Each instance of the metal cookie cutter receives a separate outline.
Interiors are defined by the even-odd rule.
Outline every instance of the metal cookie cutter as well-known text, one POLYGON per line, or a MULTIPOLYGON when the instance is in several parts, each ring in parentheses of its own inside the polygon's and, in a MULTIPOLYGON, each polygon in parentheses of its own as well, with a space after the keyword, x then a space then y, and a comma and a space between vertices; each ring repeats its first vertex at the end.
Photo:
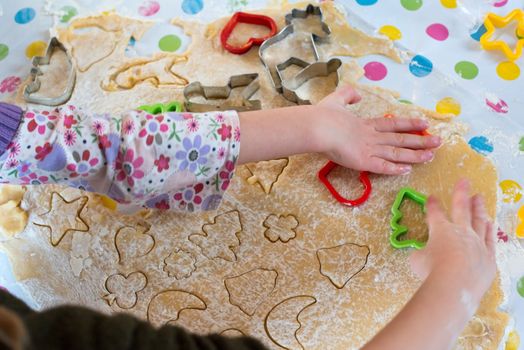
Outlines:
MULTIPOLYGON (((270 47, 283 40, 287 37, 295 32, 295 26, 292 22, 295 18, 304 19, 310 16, 317 16, 322 17, 321 9, 312 5, 308 5, 306 10, 293 9, 291 14, 286 15, 286 26, 276 35, 262 43, 259 49, 259 57, 264 66, 269 73, 275 88, 279 93, 283 92, 281 75, 277 68, 277 64, 270 66, 265 62, 264 55, 265 51, 270 47)), ((317 45, 323 42, 327 42, 331 33, 330 28, 323 21, 321 25, 324 35, 320 36, 313 33, 310 34, 309 39, 310 40, 315 61, 319 60, 317 45)), ((297 60, 309 64, 314 62, 306 62, 296 57, 291 57, 290 60, 297 60)))
POLYGON ((241 12, 236 12, 231 18, 222 30, 220 37, 222 45, 225 49, 234 54, 244 54, 250 50, 255 45, 259 46, 266 40, 275 35, 277 31, 277 26, 274 20, 270 17, 263 15, 253 14, 241 12), (238 23, 242 23, 253 24, 267 27, 270 31, 270 33, 264 37, 256 38, 251 37, 246 43, 241 46, 236 46, 228 44, 228 40, 231 34, 238 23))
POLYGON ((261 102, 258 100, 253 100, 249 99, 259 90, 258 73, 252 73, 233 76, 230 79, 228 84, 224 86, 204 86, 199 82, 194 82, 186 86, 184 90, 185 104, 186 110, 190 112, 199 112, 218 111, 231 110, 242 111, 257 110, 261 109, 261 102), (191 102, 196 97, 202 97, 208 100, 223 100, 228 99, 233 89, 244 87, 241 96, 241 105, 236 105, 228 102, 216 103, 205 103, 191 102))
POLYGON ((359 198, 351 200, 343 197, 339 193, 330 182, 327 177, 332 170, 338 166, 335 162, 329 161, 318 173, 319 180, 324 184, 329 191, 335 198, 339 203, 349 206, 358 206, 362 204, 367 201, 371 193, 372 189, 371 183, 368 176, 368 172, 362 171, 359 176, 359 181, 363 184, 364 188, 364 192, 359 198))
MULTIPOLYGON (((309 65, 300 71, 297 75, 292 78, 282 82, 282 93, 285 98, 290 101, 302 105, 312 104, 309 100, 300 98, 297 93, 297 89, 311 79, 318 77, 326 77, 333 73, 336 73, 335 85, 338 85, 339 80, 338 69, 341 67, 342 63, 340 59, 335 58, 330 60, 327 62, 316 62, 309 65)), ((280 75, 280 68, 282 64, 277 66, 277 73, 280 75)))
POLYGON ((170 102, 165 104, 159 103, 151 105, 142 105, 136 109, 141 110, 149 113, 154 115, 159 114, 161 114, 169 112, 182 112, 183 110, 183 104, 177 101, 172 101, 170 102))
POLYGON ((24 89, 23 95, 25 100, 30 103, 51 106, 57 106, 66 103, 71 97, 75 85, 76 77, 76 72, 71 57, 61 42, 54 36, 50 41, 47 48, 45 56, 37 56, 33 58, 31 72, 30 70, 31 81, 24 89), (43 75, 40 66, 45 65, 49 65, 55 49, 63 51, 66 55, 71 70, 67 80, 66 87, 63 93, 56 97, 44 97, 34 96, 32 95, 40 90, 41 84, 39 76, 43 75))
POLYGON ((425 195, 418 192, 413 189, 405 187, 407 188, 401 188, 397 195, 391 210, 392 216, 390 223, 392 231, 390 238, 390 242, 393 247, 398 249, 409 248, 421 249, 425 247, 426 243, 415 239, 405 240, 399 240, 400 237, 408 232, 409 228, 400 224, 403 214, 400 210, 400 206, 405 199, 408 198, 414 201, 421 206, 424 213, 426 212, 425 205, 427 201, 427 197, 425 195))

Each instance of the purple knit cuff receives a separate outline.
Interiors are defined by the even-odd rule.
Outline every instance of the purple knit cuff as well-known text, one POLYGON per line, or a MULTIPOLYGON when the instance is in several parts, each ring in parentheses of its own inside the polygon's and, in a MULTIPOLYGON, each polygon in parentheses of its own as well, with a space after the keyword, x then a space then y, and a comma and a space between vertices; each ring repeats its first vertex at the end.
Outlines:
POLYGON ((0 156, 4 153, 17 132, 23 114, 23 110, 19 107, 15 105, 0 102, 0 156))

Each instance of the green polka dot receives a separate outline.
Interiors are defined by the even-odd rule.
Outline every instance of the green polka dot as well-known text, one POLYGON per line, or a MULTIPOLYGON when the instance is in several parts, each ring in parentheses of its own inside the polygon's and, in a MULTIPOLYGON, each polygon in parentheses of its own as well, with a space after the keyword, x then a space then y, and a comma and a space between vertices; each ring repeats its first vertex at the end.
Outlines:
POLYGON ((521 137, 520 141, 519 142, 519 150, 523 152, 524 152, 524 137, 521 137))
POLYGON ((71 6, 65 6, 61 8, 61 11, 64 12, 64 13, 60 20, 62 23, 66 23, 70 21, 71 19, 72 18, 78 14, 78 12, 76 8, 71 6))
POLYGON ((406 9, 411 11, 415 11, 419 9, 423 4, 423 0, 401 0, 401 5, 406 9))
POLYGON ((524 299, 524 276, 520 278, 520 279, 517 283, 517 290, 521 297, 522 296, 524 299))
POLYGON ((399 99, 398 102, 405 104, 412 104, 412 102, 408 100, 404 99, 399 99))
POLYGON ((0 44, 0 61, 4 59, 8 56, 9 52, 9 48, 8 46, 4 44, 0 44))
POLYGON ((163 37, 162 37, 159 42, 159 47, 162 51, 169 52, 174 52, 180 48, 181 44, 181 40, 178 36, 174 35, 167 35, 163 37))
POLYGON ((464 79, 466 79, 470 80, 475 78, 478 74, 479 70, 477 66, 473 63, 468 61, 459 61, 455 66, 455 72, 464 79))

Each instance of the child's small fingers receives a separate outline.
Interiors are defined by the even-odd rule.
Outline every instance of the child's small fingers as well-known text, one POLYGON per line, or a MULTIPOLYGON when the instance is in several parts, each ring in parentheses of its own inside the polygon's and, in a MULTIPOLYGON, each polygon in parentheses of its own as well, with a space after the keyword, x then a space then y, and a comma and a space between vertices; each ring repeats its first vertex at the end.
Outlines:
POLYGON ((489 220, 485 207, 484 202, 482 196, 477 194, 471 199, 472 207, 472 227, 482 240, 486 239, 485 238, 486 232, 486 224, 489 220))
POLYGON ((400 132, 421 131, 425 130, 429 127, 429 123, 426 121, 421 119, 401 118, 376 118, 372 119, 374 126, 375 130, 381 132, 400 132))
POLYGON ((485 232, 485 242, 487 250, 491 257, 495 257, 495 237, 493 225, 492 221, 489 220, 486 224, 485 232))
POLYGON ((431 241, 433 232, 437 232, 440 230, 433 230, 433 228, 437 228, 443 224, 441 223, 448 221, 448 220, 440 202, 437 198, 433 196, 429 196, 426 205, 427 212, 426 219, 429 229, 430 236, 429 238, 431 241))
POLYGON ((400 175, 407 174, 411 171, 412 167, 406 164, 396 164, 385 159, 375 156, 371 156, 366 167, 368 171, 379 174, 392 175, 400 175))
POLYGON ((436 136, 422 136, 410 134, 402 133, 378 133, 379 140, 378 141, 380 144, 393 146, 398 147, 414 149, 425 149, 436 148, 440 146, 441 142, 440 137, 436 136))
POLYGON ((389 146, 377 146, 374 151, 374 155, 392 162, 399 163, 422 163, 430 161, 434 156, 434 152, 427 150, 415 150, 404 148, 389 146))
POLYGON ((458 181, 454 189, 452 200, 452 204, 451 217, 453 222, 462 226, 465 227, 471 226, 472 211, 471 198, 469 194, 470 186, 469 181, 463 179, 458 181))

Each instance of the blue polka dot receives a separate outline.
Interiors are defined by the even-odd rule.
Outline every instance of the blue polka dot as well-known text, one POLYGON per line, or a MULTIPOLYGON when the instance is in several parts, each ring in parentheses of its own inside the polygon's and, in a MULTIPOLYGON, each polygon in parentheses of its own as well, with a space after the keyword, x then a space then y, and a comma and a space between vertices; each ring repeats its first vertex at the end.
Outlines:
POLYGON ((356 1, 359 5, 366 6, 374 5, 379 0, 356 0, 356 1))
POLYGON ((484 136, 475 136, 470 139, 468 143, 472 149, 481 154, 486 155, 492 152, 493 152, 494 148, 491 142, 484 136))
POLYGON ((196 14, 200 12, 203 8, 204 5, 203 0, 183 0, 182 5, 182 9, 185 13, 190 14, 196 14))
POLYGON ((24 8, 19 10, 15 15, 14 19, 16 23, 21 24, 26 24, 32 21, 36 15, 36 11, 32 8, 28 7, 29 8, 24 8))
POLYGON ((471 38, 472 38, 477 41, 480 41, 480 38, 485 34, 487 30, 483 23, 476 31, 470 34, 471 38))
POLYGON ((425 57, 421 55, 417 55, 412 58, 412 59, 409 65, 409 69, 411 73, 417 77, 424 77, 428 75, 432 72, 433 66, 432 62, 430 60, 425 57))

